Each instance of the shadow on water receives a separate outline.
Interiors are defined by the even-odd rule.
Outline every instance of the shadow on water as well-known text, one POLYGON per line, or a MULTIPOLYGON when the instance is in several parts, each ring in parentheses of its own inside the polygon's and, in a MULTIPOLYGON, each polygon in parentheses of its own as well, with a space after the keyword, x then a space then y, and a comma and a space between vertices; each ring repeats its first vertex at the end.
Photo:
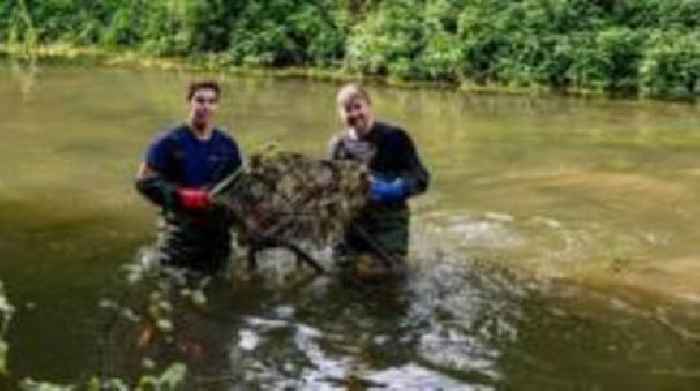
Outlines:
MULTIPOLYGON (((159 367, 173 361, 185 361, 189 369, 188 389, 224 390, 279 389, 423 390, 554 389, 621 389, 633 386, 649 390, 671 385, 674 390, 694 389, 700 379, 694 365, 699 346, 681 338, 668 338, 668 329, 622 300, 573 288, 527 280, 480 260, 459 259, 457 255, 439 251, 413 262, 411 276, 405 281, 381 285, 360 284, 330 276, 314 276, 311 271, 295 269, 293 261, 281 253, 270 252, 259 275, 253 277, 238 275, 232 279, 217 279, 204 288, 208 302, 197 304, 176 294, 172 295, 172 331, 155 328, 149 332, 141 320, 126 321, 124 314, 109 326, 120 335, 102 360, 112 374, 139 374, 147 367, 159 367)), ((133 308, 155 304, 147 299, 150 287, 132 286, 139 295, 126 295, 139 302, 133 308)), ((173 291, 193 286, 187 282, 173 291)))

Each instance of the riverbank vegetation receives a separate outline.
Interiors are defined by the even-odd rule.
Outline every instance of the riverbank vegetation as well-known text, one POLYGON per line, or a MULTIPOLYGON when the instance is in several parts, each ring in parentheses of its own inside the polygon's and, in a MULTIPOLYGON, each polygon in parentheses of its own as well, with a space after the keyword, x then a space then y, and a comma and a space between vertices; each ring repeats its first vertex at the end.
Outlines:
POLYGON ((354 74, 385 77, 396 80, 447 82, 467 88, 489 86, 498 88, 553 89, 567 91, 619 92, 635 95, 659 96, 696 96, 700 91, 700 0, 692 0, 246 0, 107 0, 98 2, 85 0, 5 0, 0 8, 0 38, 6 47, 68 44, 74 47, 95 47, 117 53, 126 50, 137 50, 140 54, 155 57, 181 57, 197 61, 205 57, 220 67, 280 68, 293 67, 343 71, 354 74))

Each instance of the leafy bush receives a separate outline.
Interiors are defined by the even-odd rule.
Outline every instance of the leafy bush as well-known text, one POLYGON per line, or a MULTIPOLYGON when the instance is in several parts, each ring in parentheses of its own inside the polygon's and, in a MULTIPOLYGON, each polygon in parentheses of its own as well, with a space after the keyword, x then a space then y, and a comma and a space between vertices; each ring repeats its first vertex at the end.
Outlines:
POLYGON ((422 1, 400 0, 385 0, 361 22, 354 26, 347 43, 346 60, 346 65, 351 69, 363 72, 386 75, 390 73, 402 78, 410 78, 416 71, 415 66, 411 61, 419 52, 423 44, 423 19, 422 12, 424 5, 422 1))
POLYGON ((636 89, 638 81, 638 71, 646 35, 644 31, 634 30, 624 27, 611 27, 598 32, 591 36, 581 36, 577 53, 573 60, 571 73, 574 77, 576 86, 586 88, 603 90, 626 89, 636 89))
POLYGON ((344 35, 341 15, 333 9, 330 1, 318 0, 311 2, 296 0, 261 0, 247 2, 233 23, 230 35, 230 54, 233 61, 238 64, 285 66, 286 65, 321 64, 334 61, 343 54, 344 35))
POLYGON ((463 77, 460 67, 463 52, 457 32, 458 24, 458 16, 464 5, 464 1, 458 0, 433 0, 426 2, 423 22, 424 26, 425 41, 420 55, 417 60, 421 67, 421 77, 436 80, 459 80, 463 77))
POLYGON ((700 2, 696 0, 598 0, 604 7, 607 12, 612 23, 633 28, 670 29, 691 30, 700 27, 700 2))
POLYGON ((26 0, 6 0, 0 3, 0 38, 6 42, 25 42, 29 48, 42 43, 65 42, 81 45, 99 45, 109 48, 135 48, 159 56, 195 56, 214 52, 227 62, 257 66, 343 66, 348 70, 403 79, 440 80, 522 86, 640 91, 654 95, 683 90, 687 93, 697 93, 695 82, 698 54, 695 43, 700 22, 700 0, 273 0, 26 0))
POLYGON ((700 74, 700 33, 696 32, 686 34, 675 31, 655 31, 651 35, 649 48, 645 51, 640 70, 640 75, 643 92, 652 96, 675 95, 692 95, 698 93, 700 74))
POLYGON ((100 37, 101 43, 109 47, 122 46, 127 47, 131 47, 139 45, 143 38, 143 21, 139 15, 143 6, 142 1, 136 0, 131 2, 130 7, 125 7, 116 9, 109 19, 100 37))

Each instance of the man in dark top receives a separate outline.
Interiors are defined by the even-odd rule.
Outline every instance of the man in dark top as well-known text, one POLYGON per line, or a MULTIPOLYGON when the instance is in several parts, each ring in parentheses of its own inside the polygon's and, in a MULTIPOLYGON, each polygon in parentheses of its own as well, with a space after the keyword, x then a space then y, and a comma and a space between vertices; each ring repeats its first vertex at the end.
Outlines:
POLYGON ((191 82, 186 97, 191 109, 187 121, 157 136, 148 149, 136 178, 136 187, 143 196, 161 208, 157 246, 159 260, 163 265, 180 267, 203 273, 214 273, 222 268, 229 255, 231 242, 230 231, 231 221, 225 210, 211 204, 208 192, 214 185, 238 169, 242 163, 241 155, 237 144, 230 136, 213 124, 213 119, 221 94, 219 85, 213 81, 191 82))
POLYGON ((347 130, 331 139, 330 148, 330 159, 352 159, 366 164, 370 174, 370 200, 358 218, 351 224, 343 241, 336 246, 335 255, 341 265, 351 268, 360 276, 370 277, 401 273, 405 267, 405 257, 408 253, 410 212, 406 201, 410 197, 426 191, 431 176, 421 162, 412 139, 402 128, 375 120, 369 95, 363 88, 355 84, 349 84, 340 89, 337 96, 338 113, 347 130))

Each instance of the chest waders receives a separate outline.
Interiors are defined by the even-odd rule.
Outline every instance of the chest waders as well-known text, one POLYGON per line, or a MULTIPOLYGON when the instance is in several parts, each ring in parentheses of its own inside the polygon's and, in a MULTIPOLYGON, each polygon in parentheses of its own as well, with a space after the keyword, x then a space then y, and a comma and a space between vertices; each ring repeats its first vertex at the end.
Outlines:
POLYGON ((158 238, 156 244, 161 263, 168 266, 184 267, 196 271, 210 274, 220 270, 225 263, 231 251, 231 236, 229 230, 230 224, 226 219, 224 210, 217 208, 198 215, 193 215, 173 210, 163 210, 162 215, 159 219, 158 226, 158 238))
MULTIPOLYGON (((410 209, 405 201, 389 203, 369 202, 356 219, 352 221, 343 240, 334 247, 334 256, 339 267, 364 279, 381 278, 392 275, 404 275, 406 267, 405 260, 409 250, 410 209)), ((429 176, 417 156, 410 140, 404 141, 397 135, 404 136, 403 130, 378 122, 373 129, 373 138, 365 141, 351 139, 346 136, 339 137, 331 146, 330 158, 340 160, 355 160, 366 164, 373 174, 391 178, 401 177, 413 184, 412 194, 418 194, 426 189, 429 176), (391 142, 392 137, 401 142, 391 142)))

